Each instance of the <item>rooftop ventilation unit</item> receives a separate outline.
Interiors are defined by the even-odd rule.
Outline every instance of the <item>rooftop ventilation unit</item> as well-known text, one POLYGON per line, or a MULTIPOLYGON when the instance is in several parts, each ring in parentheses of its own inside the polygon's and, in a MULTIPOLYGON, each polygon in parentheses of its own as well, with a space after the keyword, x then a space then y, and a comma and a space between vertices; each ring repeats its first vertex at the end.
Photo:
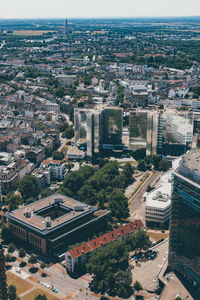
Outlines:
POLYGON ((58 204, 63 203, 63 199, 61 198, 54 198, 54 204, 58 204))
POLYGON ((51 217, 46 217, 45 220, 46 227, 51 227, 51 217))
POLYGON ((31 216, 31 209, 30 208, 26 208, 25 211, 24 215, 25 215, 26 218, 30 218, 31 216))
POLYGON ((74 211, 77 211, 75 212, 80 211, 84 211, 84 206, 82 205, 77 206, 79 205, 75 205, 74 207, 74 211))

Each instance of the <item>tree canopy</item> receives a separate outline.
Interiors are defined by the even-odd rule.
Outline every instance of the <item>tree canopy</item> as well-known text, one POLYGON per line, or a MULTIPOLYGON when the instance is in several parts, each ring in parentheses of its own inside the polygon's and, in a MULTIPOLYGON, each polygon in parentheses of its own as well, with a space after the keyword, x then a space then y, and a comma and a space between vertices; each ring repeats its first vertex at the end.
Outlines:
POLYGON ((106 293, 113 296, 117 295, 126 298, 130 297, 132 292, 131 283, 132 281, 130 273, 127 271, 128 265, 128 252, 123 241, 119 240, 120 241, 113 242, 103 247, 98 248, 90 254, 88 262, 86 266, 89 273, 93 275, 93 279, 90 285, 91 290, 98 293, 99 292, 103 294, 106 293))
POLYGON ((22 196, 25 200, 32 197, 37 197, 39 195, 40 191, 40 190, 37 178, 35 176, 31 175, 26 175, 20 180, 19 185, 19 190, 22 196))

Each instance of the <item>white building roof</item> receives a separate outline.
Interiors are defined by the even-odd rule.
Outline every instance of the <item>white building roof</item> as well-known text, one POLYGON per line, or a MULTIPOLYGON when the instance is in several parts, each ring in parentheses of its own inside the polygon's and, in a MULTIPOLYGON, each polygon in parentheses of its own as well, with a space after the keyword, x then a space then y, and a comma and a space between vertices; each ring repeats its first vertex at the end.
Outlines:
POLYGON ((170 172, 163 175, 160 182, 160 186, 158 188, 147 194, 146 199, 146 207, 151 207, 160 209, 164 209, 168 207, 171 203, 171 172, 170 172))

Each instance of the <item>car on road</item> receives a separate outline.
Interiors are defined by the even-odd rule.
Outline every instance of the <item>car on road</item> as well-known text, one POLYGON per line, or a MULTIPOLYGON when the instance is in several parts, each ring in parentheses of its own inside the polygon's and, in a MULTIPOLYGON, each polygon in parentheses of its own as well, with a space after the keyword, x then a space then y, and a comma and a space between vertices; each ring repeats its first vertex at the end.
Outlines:
POLYGON ((152 260, 156 258, 158 254, 157 255, 157 251, 153 251, 150 256, 151 261, 152 260))
POLYGON ((58 290, 55 288, 54 288, 51 290, 55 293, 58 293, 58 290))

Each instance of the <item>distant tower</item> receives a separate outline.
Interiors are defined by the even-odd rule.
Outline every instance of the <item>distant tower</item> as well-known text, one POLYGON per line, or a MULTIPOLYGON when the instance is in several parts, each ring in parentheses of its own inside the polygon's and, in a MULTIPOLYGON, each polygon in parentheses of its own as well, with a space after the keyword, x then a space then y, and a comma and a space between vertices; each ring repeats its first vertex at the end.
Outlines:
POLYGON ((68 27, 68 22, 66 18, 65 23, 65 33, 68 34, 69 28, 68 29, 69 25, 68 27))
POLYGON ((4 251, 1 243, 0 245, 0 299, 5 300, 7 300, 8 299, 7 290, 6 276, 5 269, 5 260, 4 251))

